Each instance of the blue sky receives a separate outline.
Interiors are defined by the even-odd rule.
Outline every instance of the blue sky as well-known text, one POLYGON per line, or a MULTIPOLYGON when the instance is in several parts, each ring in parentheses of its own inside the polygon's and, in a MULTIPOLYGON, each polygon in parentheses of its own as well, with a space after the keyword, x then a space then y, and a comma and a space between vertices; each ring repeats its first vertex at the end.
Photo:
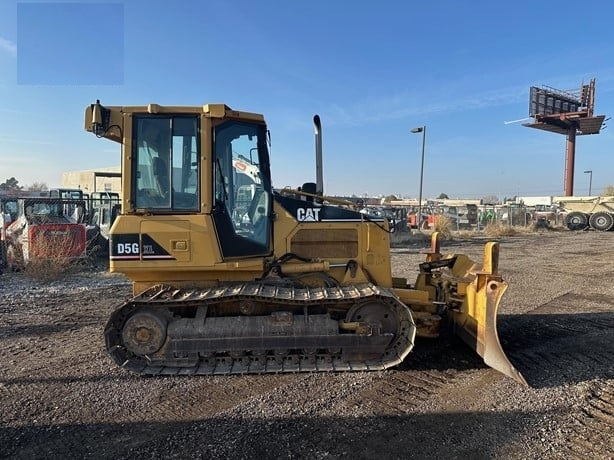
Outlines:
MULTIPOLYGON (((427 125, 423 195, 474 198, 564 194, 565 137, 504 122, 528 117, 529 87, 546 85, 563 90, 578 90, 582 84, 596 78, 596 114, 614 114, 614 3, 603 0, 582 8, 576 1, 401 1, 175 0, 131 0, 112 2, 18 2, 0 1, 0 182, 14 176, 23 186, 40 181, 58 187, 62 172, 120 165, 119 146, 83 131, 84 108, 99 98, 103 105, 145 105, 151 102, 172 105, 198 105, 221 102, 239 110, 263 113, 271 130, 273 186, 296 186, 315 179, 313 114, 320 114, 323 126, 324 176, 325 193, 333 195, 396 194, 416 198, 419 191, 421 135, 409 133, 413 127, 427 125)), ((614 184, 614 130, 609 126, 598 135, 577 137, 574 193, 588 194, 588 176, 582 172, 591 169, 593 193, 614 184)))

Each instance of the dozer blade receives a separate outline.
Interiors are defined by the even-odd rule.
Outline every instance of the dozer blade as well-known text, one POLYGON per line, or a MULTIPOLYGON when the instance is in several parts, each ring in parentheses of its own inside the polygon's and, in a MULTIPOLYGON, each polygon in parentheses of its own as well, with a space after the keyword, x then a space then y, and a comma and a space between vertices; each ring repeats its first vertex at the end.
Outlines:
POLYGON ((490 242, 485 244, 484 253, 484 263, 481 271, 473 272, 476 276, 473 281, 466 286, 466 297, 460 310, 452 311, 451 317, 454 322, 457 335, 483 358, 486 364, 522 384, 528 385, 521 373, 514 367, 505 354, 501 345, 497 331, 497 313, 499 309, 499 303, 508 286, 498 273, 499 257, 499 243, 490 242))
POLYGON ((453 276, 458 280, 457 293, 466 292, 461 306, 450 311, 455 333, 481 356, 486 364, 522 384, 528 386, 527 382, 521 374, 511 363, 503 350, 498 337, 497 328, 497 314, 500 301, 508 285, 498 274, 498 267, 499 245, 495 242, 490 242, 485 245, 483 265, 481 270, 475 272, 472 268, 468 268, 467 259, 457 260, 452 268, 453 276))

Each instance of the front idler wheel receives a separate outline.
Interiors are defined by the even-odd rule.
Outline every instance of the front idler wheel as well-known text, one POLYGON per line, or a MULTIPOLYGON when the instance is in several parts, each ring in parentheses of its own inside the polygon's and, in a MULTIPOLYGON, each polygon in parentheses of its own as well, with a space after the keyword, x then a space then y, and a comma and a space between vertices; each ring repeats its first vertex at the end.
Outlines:
POLYGON ((371 301, 353 306, 348 312, 346 316, 346 322, 350 323, 355 322, 364 323, 375 326, 381 326, 381 333, 397 334, 399 326, 399 319, 389 305, 383 302, 371 301))
MULTIPOLYGON (((387 335, 390 339, 388 346, 393 343, 399 334, 400 323, 399 318, 395 311, 386 302, 382 302, 375 300, 371 300, 366 302, 355 305, 349 310, 346 316, 346 324, 351 324, 355 325, 355 332, 369 336, 375 335, 380 336, 387 335)), ((367 348, 360 350, 352 350, 347 355, 345 349, 342 353, 351 360, 368 361, 381 361, 385 354, 384 350, 378 351, 376 349, 367 348)))

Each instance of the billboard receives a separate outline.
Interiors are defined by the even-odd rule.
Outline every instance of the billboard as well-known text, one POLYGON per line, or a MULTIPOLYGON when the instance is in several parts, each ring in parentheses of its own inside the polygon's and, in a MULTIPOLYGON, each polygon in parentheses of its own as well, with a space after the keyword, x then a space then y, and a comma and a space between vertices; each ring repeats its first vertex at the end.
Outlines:
POLYGON ((578 112, 582 106, 580 99, 570 94, 559 91, 549 88, 530 87, 529 117, 534 117, 537 115, 550 115, 571 112, 578 112))

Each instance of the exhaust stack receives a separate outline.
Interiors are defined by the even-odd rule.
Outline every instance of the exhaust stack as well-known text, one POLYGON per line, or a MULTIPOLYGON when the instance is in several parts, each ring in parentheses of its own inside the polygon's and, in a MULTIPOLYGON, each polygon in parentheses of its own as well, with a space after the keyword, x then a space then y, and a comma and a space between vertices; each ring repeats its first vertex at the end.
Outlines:
POLYGON ((323 189, 322 148, 322 137, 321 124, 320 117, 316 114, 313 119, 315 131, 316 162, 316 194, 322 196, 323 194, 323 189))

